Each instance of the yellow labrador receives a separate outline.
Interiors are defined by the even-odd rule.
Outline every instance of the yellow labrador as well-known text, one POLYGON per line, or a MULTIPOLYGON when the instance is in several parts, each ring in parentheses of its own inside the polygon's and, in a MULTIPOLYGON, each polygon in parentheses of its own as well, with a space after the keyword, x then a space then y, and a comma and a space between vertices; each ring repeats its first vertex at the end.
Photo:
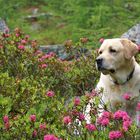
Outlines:
POLYGON ((102 44, 98 52, 100 54, 99 55, 96 60, 97 67, 100 72, 101 70, 101 74, 99 82, 97 85, 97 89, 103 88, 103 96, 102 98, 105 103, 109 103, 111 109, 115 109, 116 107, 121 106, 122 109, 126 110, 129 114, 130 115, 134 117, 137 102, 140 100, 140 67, 137 62, 136 62, 134 57, 137 52, 138 52, 137 45, 127 39, 115 38, 117 39, 106 39, 102 44), (124 93, 129 93, 131 97, 132 98, 128 101, 124 101, 126 100, 122 98, 124 93))

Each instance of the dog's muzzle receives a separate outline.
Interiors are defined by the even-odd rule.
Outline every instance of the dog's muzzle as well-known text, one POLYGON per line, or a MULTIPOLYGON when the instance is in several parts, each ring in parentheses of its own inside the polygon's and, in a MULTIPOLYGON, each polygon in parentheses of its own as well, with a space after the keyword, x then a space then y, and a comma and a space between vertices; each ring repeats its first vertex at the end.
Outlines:
POLYGON ((97 67, 100 72, 103 68, 104 70, 103 65, 103 58, 97 58, 96 61, 97 67))
POLYGON ((105 74, 110 73, 114 73, 116 71, 113 69, 109 69, 105 67, 104 68, 103 60, 104 62, 103 58, 97 58, 96 60, 97 68, 98 70, 103 72, 105 74))

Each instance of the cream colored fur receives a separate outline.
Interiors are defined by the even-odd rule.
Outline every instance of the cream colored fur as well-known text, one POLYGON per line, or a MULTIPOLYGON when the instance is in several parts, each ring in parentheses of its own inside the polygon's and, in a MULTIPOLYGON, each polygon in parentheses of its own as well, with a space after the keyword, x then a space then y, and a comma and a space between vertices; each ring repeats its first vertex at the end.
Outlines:
POLYGON ((136 62, 134 57, 137 52, 137 47, 134 43, 127 39, 121 39, 118 38, 114 39, 105 39, 99 50, 99 55, 96 59, 101 58, 103 59, 103 67, 106 69, 101 70, 101 74, 100 79, 97 85, 97 89, 99 90, 99 89, 103 88, 103 94, 102 98, 104 102, 108 104, 110 109, 113 110, 120 106, 122 110, 126 110, 129 114, 130 115, 134 117, 136 111, 135 110, 137 102, 140 100, 140 67, 138 63, 136 62), (122 96, 126 92, 130 94, 131 96, 131 100, 129 101, 125 101, 122 96), (134 68, 134 72, 133 75, 131 79, 127 81, 127 76, 131 73, 134 68), (117 52, 111 52, 112 49, 116 51, 117 52), (117 81, 118 84, 114 84, 116 83, 113 81, 117 81), (111 70, 113 70, 116 72, 111 72, 111 70))

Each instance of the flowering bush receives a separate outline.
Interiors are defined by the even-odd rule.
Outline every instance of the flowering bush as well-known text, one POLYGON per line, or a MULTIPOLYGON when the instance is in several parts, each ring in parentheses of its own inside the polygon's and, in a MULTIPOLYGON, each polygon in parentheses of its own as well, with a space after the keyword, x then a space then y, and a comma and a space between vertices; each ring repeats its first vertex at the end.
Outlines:
MULTIPOLYGON (((94 89, 99 75, 96 70, 95 66, 96 50, 91 51, 88 57, 81 53, 80 49, 86 45, 89 40, 86 38, 81 38, 79 43, 74 46, 71 40, 65 41, 65 49, 72 54, 74 54, 75 47, 78 51, 79 58, 75 57, 72 61, 64 61, 59 59, 56 54, 52 53, 46 54, 44 52, 40 51, 36 40, 30 40, 29 36, 24 34, 18 27, 13 33, 7 34, 5 33, 0 36, 0 87, 1 91, 0 98, 0 127, 1 131, 0 135, 0 139, 42 139, 47 140, 70 139, 100 139, 104 140, 111 139, 125 139, 129 137, 134 138, 138 130, 127 113, 123 111, 119 110, 113 113, 106 109, 106 105, 102 105, 106 111, 105 110, 99 118, 99 106, 101 93, 97 93, 94 89), (85 111, 85 107, 89 104, 91 105, 91 109, 88 115, 85 111), (90 114, 90 121, 87 119, 90 114), (93 99, 93 103, 88 102, 93 99)), ((124 95, 123 98, 129 101, 129 95, 124 95)), ((139 111, 140 106, 138 102, 137 111, 139 111)))

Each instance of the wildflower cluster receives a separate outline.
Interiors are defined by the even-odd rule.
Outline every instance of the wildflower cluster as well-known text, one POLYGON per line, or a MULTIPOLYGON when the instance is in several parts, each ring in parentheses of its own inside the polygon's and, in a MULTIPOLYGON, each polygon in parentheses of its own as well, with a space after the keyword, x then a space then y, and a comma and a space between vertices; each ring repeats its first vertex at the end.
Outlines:
MULTIPOLYGON (((48 53, 41 51, 36 40, 31 40, 29 35, 24 34, 18 27, 11 33, 5 33, 0 36, 0 86, 1 90, 0 101, 0 131, 1 129, 0 139, 39 139, 50 140, 73 139, 82 139, 86 138, 93 139, 103 139, 108 140, 109 137, 112 140, 121 138, 130 137, 129 132, 132 128, 133 124, 131 119, 127 113, 121 110, 116 111, 115 113, 107 110, 104 111, 100 117, 98 117, 99 113, 99 106, 102 93, 94 90, 99 75, 95 67, 96 50, 91 51, 89 55, 85 56, 84 54, 80 55, 80 48, 85 47, 90 40, 85 37, 81 38, 79 42, 74 46, 74 42, 72 40, 68 40, 64 43, 66 51, 72 54, 75 48, 77 48, 78 58, 68 61, 62 60, 53 52, 48 53), (87 106, 91 106, 88 114, 86 111, 87 106)), ((128 102, 133 98, 128 93, 122 97, 128 102)), ((140 104, 139 102, 135 110, 140 111, 140 104)), ((105 39, 101 38, 100 41, 101 44, 105 39)), ((102 104, 103 108, 107 109, 105 104, 102 104)), ((131 133, 131 137, 136 134, 131 133)))

